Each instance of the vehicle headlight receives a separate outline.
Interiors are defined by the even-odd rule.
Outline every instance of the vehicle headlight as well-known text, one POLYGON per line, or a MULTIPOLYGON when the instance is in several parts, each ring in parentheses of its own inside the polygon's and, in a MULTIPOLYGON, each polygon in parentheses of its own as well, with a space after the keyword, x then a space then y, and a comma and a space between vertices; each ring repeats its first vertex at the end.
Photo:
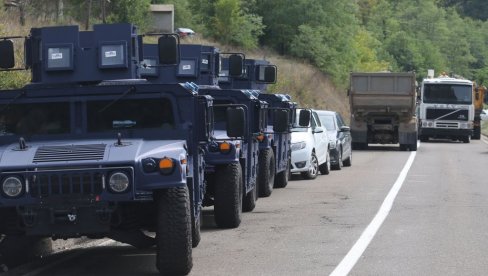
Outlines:
POLYGON ((291 150, 294 151, 298 150, 303 149, 306 147, 306 142, 299 142, 297 143, 292 143, 291 146, 291 150))
POLYGON ((128 188, 130 183, 129 178, 129 176, 124 172, 118 171, 120 172, 115 172, 110 175, 109 181, 109 185, 110 189, 114 192, 119 193, 125 192, 128 188))
POLYGON ((10 177, 5 178, 2 183, 2 187, 4 194, 10 197, 15 197, 19 196, 22 192, 23 191, 23 187, 22 180, 18 177, 14 176, 10 176, 10 177))

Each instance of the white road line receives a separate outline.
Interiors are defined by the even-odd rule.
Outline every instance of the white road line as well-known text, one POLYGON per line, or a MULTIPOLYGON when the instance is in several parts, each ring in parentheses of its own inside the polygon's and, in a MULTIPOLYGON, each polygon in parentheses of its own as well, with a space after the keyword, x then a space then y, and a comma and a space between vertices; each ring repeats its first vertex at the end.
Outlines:
MULTIPOLYGON (((416 156, 416 151, 412 151, 404 167, 390 191, 386 197, 377 214, 364 231, 358 240, 339 264, 329 276, 340 276, 347 275, 355 265, 370 243, 374 237, 388 215, 391 209, 395 199, 405 180, 409 170, 416 156)), ((418 147, 421 145, 418 142, 418 147)))

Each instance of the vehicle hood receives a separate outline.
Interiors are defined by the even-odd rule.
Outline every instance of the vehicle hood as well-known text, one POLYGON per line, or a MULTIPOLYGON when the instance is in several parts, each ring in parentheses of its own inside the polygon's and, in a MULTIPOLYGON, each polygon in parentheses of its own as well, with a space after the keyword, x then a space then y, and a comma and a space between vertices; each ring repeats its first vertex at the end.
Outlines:
POLYGON ((227 136, 227 132, 224 130, 214 130, 214 138, 219 139, 231 139, 227 136))
POLYGON ((21 150, 18 143, 11 144, 6 146, 0 147, 0 164, 1 168, 30 166, 43 167, 74 165, 100 165, 108 163, 120 163, 131 164, 136 162, 145 157, 171 157, 177 159, 186 157, 185 140, 165 140, 167 141, 155 140, 148 141, 141 139, 123 139, 121 146, 113 139, 109 140, 84 140, 56 141, 29 143, 28 141, 26 150, 21 150))

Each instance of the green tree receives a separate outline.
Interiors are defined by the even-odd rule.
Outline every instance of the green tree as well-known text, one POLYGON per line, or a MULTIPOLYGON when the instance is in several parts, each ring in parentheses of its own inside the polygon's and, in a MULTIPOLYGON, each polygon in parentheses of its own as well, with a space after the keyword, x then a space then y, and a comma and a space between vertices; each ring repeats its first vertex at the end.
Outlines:
POLYGON ((237 0, 219 0, 214 4, 215 14, 211 25, 212 27, 212 36, 220 40, 221 42, 231 44, 242 46, 248 49, 256 48, 257 46, 259 36, 263 33, 262 31, 263 27, 261 17, 247 13, 243 10, 239 1, 237 0))
POLYGON ((109 23, 123 22, 127 22, 132 23, 136 25, 142 30, 146 30, 151 22, 149 14, 150 0, 119 0, 115 1, 110 1, 110 14, 107 19, 109 23))

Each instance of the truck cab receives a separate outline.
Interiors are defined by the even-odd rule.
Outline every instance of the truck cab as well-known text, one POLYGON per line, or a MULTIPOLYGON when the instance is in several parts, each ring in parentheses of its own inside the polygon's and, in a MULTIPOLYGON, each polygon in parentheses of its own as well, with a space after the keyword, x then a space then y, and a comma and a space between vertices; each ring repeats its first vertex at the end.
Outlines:
POLYGON ((473 83, 468 80, 458 78, 454 78, 443 75, 437 78, 427 78, 422 81, 419 105, 419 136, 421 141, 427 141, 431 138, 446 138, 454 140, 459 140, 465 143, 469 143, 473 133, 474 108, 473 99, 473 83))

